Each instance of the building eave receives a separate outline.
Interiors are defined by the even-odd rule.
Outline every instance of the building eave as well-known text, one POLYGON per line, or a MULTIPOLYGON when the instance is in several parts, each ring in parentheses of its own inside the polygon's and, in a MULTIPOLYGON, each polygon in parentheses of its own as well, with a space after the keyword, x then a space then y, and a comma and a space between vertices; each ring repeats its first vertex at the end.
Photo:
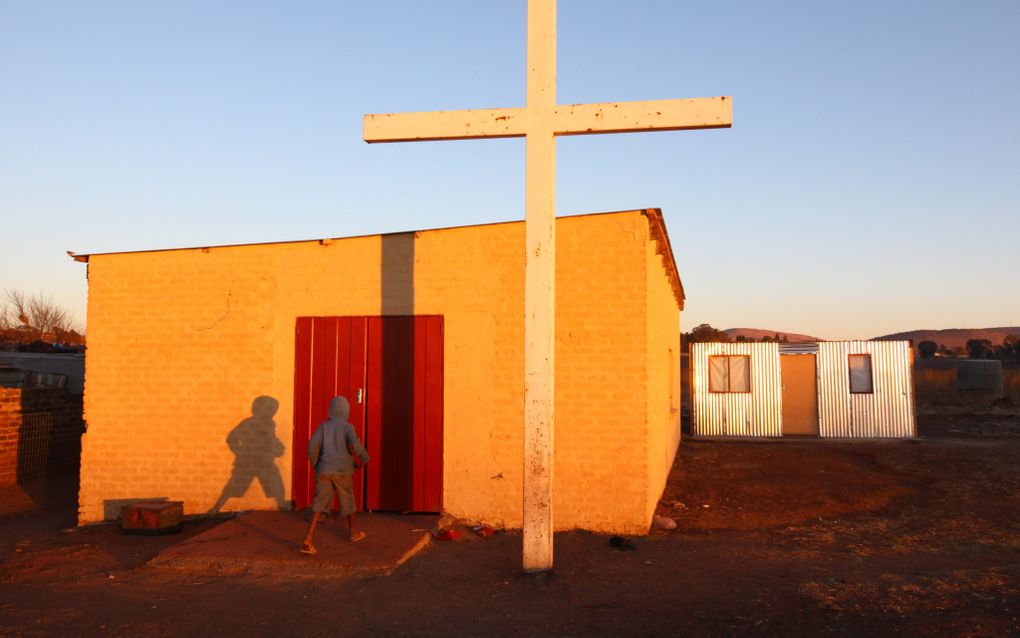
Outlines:
POLYGON ((685 294, 667 232, 661 210, 657 208, 650 208, 642 211, 649 222, 652 237, 657 243, 657 253, 661 256, 663 265, 671 284, 676 302, 679 310, 684 310, 685 294))

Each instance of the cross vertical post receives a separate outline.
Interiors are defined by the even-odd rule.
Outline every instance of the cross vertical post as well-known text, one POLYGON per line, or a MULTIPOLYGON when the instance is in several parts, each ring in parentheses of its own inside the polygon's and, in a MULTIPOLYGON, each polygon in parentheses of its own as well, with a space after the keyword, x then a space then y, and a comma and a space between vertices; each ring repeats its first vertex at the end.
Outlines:
POLYGON ((526 137, 526 167, 524 345, 523 564, 525 572, 549 571, 553 564, 553 500, 555 352, 555 137, 560 136, 672 130, 723 128, 731 127, 731 100, 722 97, 564 105, 556 104, 556 0, 528 0, 527 33, 527 94, 525 107, 365 115, 364 120, 364 140, 369 143, 516 137, 526 137))
POLYGON ((524 425, 523 492, 523 567, 526 572, 548 571, 553 566, 553 493, 555 362, 555 268, 556 250, 555 227, 555 137, 553 124, 556 105, 556 4, 547 0, 529 0, 527 17, 526 150, 525 242, 526 248, 525 282, 524 425))

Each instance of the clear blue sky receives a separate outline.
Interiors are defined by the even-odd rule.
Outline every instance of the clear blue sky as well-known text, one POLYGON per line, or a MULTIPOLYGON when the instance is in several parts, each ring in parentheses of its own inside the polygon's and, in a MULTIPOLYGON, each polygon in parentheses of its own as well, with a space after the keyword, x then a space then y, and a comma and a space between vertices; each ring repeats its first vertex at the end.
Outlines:
MULTIPOLYGON (((806 333, 825 338, 866 338, 904 329, 1020 325, 1020 2, 1013 0, 887 0, 772 2, 591 1, 561 0, 559 8, 559 103, 733 95, 733 129, 567 138, 558 143, 558 212, 567 214, 661 206, 688 297, 684 329, 706 321, 720 328, 744 326, 806 333)), ((63 251, 98 252, 344 236, 523 218, 523 140, 490 140, 369 146, 360 139, 364 113, 524 105, 525 0, 410 2, 0 2, 0 287, 48 294, 85 322, 86 271, 63 251)))

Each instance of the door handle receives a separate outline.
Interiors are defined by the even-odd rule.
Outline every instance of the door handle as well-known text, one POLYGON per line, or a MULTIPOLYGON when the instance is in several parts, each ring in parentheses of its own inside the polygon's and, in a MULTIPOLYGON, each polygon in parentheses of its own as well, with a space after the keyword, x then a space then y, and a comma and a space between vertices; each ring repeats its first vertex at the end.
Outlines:
POLYGON ((362 403, 363 395, 363 390, 362 388, 358 388, 356 394, 356 403, 360 404, 362 403))

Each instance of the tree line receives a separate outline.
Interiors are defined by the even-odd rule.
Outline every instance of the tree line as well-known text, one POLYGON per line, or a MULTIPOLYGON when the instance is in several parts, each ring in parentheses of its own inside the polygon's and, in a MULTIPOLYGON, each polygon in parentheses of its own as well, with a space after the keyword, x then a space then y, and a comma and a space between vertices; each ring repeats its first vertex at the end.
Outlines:
POLYGON ((957 357, 965 355, 972 359, 996 359, 1009 363, 1020 363, 1020 335, 1012 334, 1006 336, 1001 344, 995 345, 988 339, 971 339, 967 341, 965 347, 958 346, 951 348, 930 340, 920 341, 917 346, 918 353, 921 358, 948 357, 957 357))
MULTIPOLYGON (((948 347, 930 340, 921 341, 916 345, 920 358, 949 357, 959 357, 966 356, 972 359, 998 359, 1007 363, 1020 363, 1020 335, 1011 334, 1005 337, 1001 344, 996 345, 987 339, 969 339, 965 346, 948 347)), ((685 350, 691 343, 710 342, 767 342, 788 343, 787 336, 776 333, 772 336, 767 335, 758 340, 740 335, 734 339, 725 331, 714 328, 710 324, 704 323, 681 335, 681 345, 685 350)))
POLYGON ((56 345, 76 347, 83 346, 85 337, 75 329, 70 313, 65 309, 41 294, 29 295, 18 289, 8 289, 0 303, 0 348, 8 349, 49 350, 56 345))
POLYGON ((788 343, 787 336, 776 333, 772 336, 766 335, 759 340, 739 334, 735 339, 725 331, 714 328, 709 324, 705 323, 697 326, 687 333, 681 333, 681 346, 686 349, 690 343, 715 342, 730 343, 728 342, 744 343, 763 342, 788 343))

